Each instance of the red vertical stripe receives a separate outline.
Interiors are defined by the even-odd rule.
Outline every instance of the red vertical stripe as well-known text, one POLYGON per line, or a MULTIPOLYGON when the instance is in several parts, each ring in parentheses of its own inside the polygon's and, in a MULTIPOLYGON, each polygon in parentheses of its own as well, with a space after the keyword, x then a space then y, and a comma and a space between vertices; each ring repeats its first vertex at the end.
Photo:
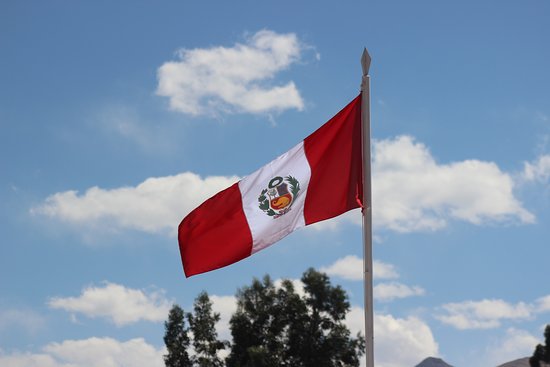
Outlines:
POLYGON ((186 277, 227 266, 251 255, 252 237, 242 206, 242 199, 237 182, 230 187, 220 192, 203 203, 184 218, 179 227, 178 236, 181 257, 186 277))
POLYGON ((337 216, 349 210, 360 207, 362 197, 361 106, 361 96, 359 95, 335 116, 304 140, 305 153, 311 168, 311 175, 304 210, 305 224, 310 224, 337 216))

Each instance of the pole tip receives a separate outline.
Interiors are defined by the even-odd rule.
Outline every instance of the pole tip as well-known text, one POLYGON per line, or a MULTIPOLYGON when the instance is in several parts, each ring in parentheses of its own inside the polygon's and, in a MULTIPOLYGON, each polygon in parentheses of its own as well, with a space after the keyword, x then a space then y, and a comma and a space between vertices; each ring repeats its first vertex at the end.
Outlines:
POLYGON ((363 75, 368 75, 371 62, 371 58, 366 48, 364 48, 363 53, 361 58, 361 62, 363 73, 363 75))

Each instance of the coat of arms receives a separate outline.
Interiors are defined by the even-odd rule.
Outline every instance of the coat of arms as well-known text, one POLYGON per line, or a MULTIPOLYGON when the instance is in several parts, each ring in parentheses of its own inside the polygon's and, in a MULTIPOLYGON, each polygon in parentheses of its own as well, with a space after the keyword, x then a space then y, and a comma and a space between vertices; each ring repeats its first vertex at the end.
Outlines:
POLYGON ((297 179, 289 175, 283 179, 283 177, 279 176, 272 178, 269 182, 268 187, 262 190, 260 195, 258 198, 259 204, 259 208, 267 214, 275 219, 285 214, 291 210, 291 207, 297 196, 300 190, 300 185, 297 179))

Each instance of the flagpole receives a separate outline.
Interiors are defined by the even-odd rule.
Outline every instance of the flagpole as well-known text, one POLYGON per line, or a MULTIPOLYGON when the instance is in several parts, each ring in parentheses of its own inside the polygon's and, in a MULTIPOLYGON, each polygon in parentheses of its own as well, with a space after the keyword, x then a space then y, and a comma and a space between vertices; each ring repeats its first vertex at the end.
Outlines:
POLYGON ((363 73, 361 87, 362 98, 361 115, 362 122, 363 170, 363 232, 364 255, 363 259, 364 293, 365 329, 366 353, 366 367, 374 367, 374 339, 373 294, 373 270, 372 247, 372 210, 371 205, 372 201, 371 184, 371 154, 370 121, 370 79, 369 72, 371 57, 365 47, 361 59, 362 69, 363 73))

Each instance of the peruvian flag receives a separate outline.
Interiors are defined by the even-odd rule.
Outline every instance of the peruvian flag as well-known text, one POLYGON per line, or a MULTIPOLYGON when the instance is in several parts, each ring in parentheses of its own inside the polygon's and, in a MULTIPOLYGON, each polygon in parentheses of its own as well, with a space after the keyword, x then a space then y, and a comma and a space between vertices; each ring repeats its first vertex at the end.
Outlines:
POLYGON ((337 216, 362 205, 362 163, 361 98, 360 94, 335 116, 293 148, 250 175, 207 200, 185 217, 179 226, 178 235, 179 247, 186 277, 220 268, 238 261, 273 244, 298 228, 337 216))

